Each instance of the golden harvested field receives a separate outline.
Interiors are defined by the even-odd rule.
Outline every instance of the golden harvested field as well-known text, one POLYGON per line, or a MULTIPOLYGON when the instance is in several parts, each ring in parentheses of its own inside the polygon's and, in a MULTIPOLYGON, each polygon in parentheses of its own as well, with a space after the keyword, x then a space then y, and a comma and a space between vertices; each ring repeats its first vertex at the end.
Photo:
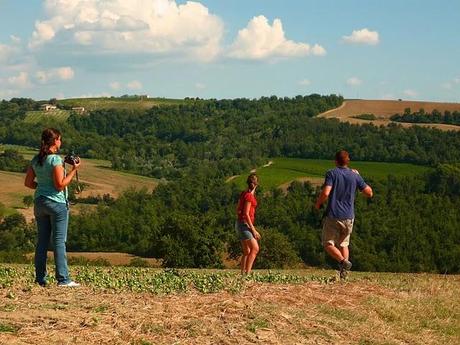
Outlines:
MULTIPOLYGON (((127 289, 109 288, 96 284, 98 274, 95 269, 94 283, 88 282, 75 289, 58 287, 53 284, 46 288, 38 287, 19 275, 0 289, 0 343, 9 345, 54 344, 118 344, 141 345, 164 344, 374 344, 409 344, 413 345, 460 344, 460 277, 422 274, 353 273, 348 282, 316 279, 298 283, 274 282, 261 282, 256 279, 240 280, 236 271, 224 271, 213 273, 198 270, 193 273, 196 285, 204 277, 220 277, 234 288, 225 286, 216 292, 204 293, 193 283, 181 292, 138 292, 127 289)), ((334 276, 334 271, 310 270, 298 274, 305 276, 334 276)), ((146 269, 139 273, 144 277, 169 276, 153 269, 146 269)), ((113 268, 98 269, 99 274, 109 274, 113 268)), ((74 277, 78 269, 88 273, 87 269, 72 266, 74 277)), ((268 275, 265 271, 255 275, 268 275)), ((281 274, 293 274, 282 270, 281 274)))
MULTIPOLYGON (((412 112, 417 111, 423 108, 425 112, 430 113, 435 109, 442 112, 447 110, 452 111, 460 111, 460 103, 447 103, 433 102, 411 101, 375 100, 346 100, 339 108, 333 109, 319 115, 319 117, 330 118, 336 118, 344 122, 349 122, 355 124, 360 124, 371 123, 377 126, 382 125, 387 125, 393 121, 389 120, 391 116, 398 113, 404 113, 404 108, 410 108, 412 112), (372 121, 353 118, 353 117, 362 114, 373 114, 378 118, 372 121)), ((443 130, 460 130, 460 126, 441 124, 416 124, 402 123, 396 122, 405 127, 409 127, 415 125, 429 127, 434 127, 443 130)))
POLYGON ((152 191, 157 184, 155 179, 123 172, 112 170, 110 167, 110 162, 101 160, 83 159, 81 168, 79 170, 79 175, 80 181, 88 185, 85 189, 82 196, 84 197, 92 195, 101 195, 108 193, 116 197, 123 191, 129 188, 148 188, 146 189, 152 191))
MULTIPOLYGON (((81 168, 79 170, 79 175, 80 181, 86 185, 81 197, 96 196, 106 194, 116 197, 123 191, 130 188, 153 190, 158 182, 154 179, 132 174, 111 170, 109 162, 101 160, 83 159, 81 168)), ((9 209, 16 209, 20 212, 25 215, 28 220, 32 220, 33 214, 32 207, 25 209, 22 200, 25 195, 32 195, 33 191, 24 187, 24 180, 25 174, 0 171, 0 184, 2 188, 0 195, 0 202, 4 203, 9 209)), ((89 205, 78 205, 72 209, 78 211, 79 207, 89 205)))

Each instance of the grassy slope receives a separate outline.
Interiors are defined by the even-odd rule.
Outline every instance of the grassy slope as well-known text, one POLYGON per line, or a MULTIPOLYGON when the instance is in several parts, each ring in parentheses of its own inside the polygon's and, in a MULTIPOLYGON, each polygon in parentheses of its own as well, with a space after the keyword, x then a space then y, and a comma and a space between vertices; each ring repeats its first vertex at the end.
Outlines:
MULTIPOLYGON (((322 184, 326 171, 334 167, 334 162, 327 160, 287 158, 273 158, 271 166, 261 167, 255 170, 260 178, 261 185, 266 189, 277 187, 296 179, 305 180, 309 180, 314 184, 322 184)), ((410 164, 402 163, 365 162, 353 161, 351 167, 357 169, 364 178, 382 179, 385 178, 390 174, 397 176, 410 176, 423 173, 429 170, 429 168, 410 164)), ((244 188, 246 175, 240 175, 233 180, 240 186, 244 188)))
POLYGON ((37 124, 42 122, 47 119, 51 118, 56 121, 59 122, 66 122, 70 115, 70 111, 64 110, 54 110, 52 111, 29 111, 27 112, 25 117, 24 122, 28 123, 37 124))
POLYGON ((0 344, 62 344, 62 339, 81 344, 208 344, 212 343, 233 344, 408 344, 423 345, 460 343, 460 276, 447 276, 420 274, 352 273, 349 282, 335 282, 335 272, 322 270, 282 271, 277 274, 260 271, 248 280, 239 280, 237 271, 181 270, 177 275, 154 269, 71 267, 71 275, 84 285, 79 289, 58 288, 54 284, 44 289, 33 284, 33 267, 17 265, 0 267, 0 344))
POLYGON ((63 105, 74 106, 83 106, 86 110, 109 109, 113 108, 122 109, 147 109, 151 107, 157 105, 166 105, 177 104, 182 103, 187 101, 177 99, 155 98, 140 99, 132 98, 77 98, 73 99, 69 99, 59 100, 58 103, 63 105))
MULTIPOLYGON (((132 187, 139 189, 144 187, 151 191, 158 182, 154 179, 132 174, 116 171, 110 169, 110 162, 101 160, 87 159, 83 159, 79 174, 80 181, 88 185, 82 194, 82 197, 101 195, 108 193, 113 196, 118 196, 122 191, 132 187)), ((14 212, 14 208, 25 214, 27 218, 31 218, 31 209, 23 209, 22 199, 25 195, 29 195, 34 192, 23 186, 25 174, 0 171, 0 185, 2 185, 2 193, 0 193, 0 202, 4 203, 9 209, 9 213, 14 212)), ((15 148, 29 160, 37 152, 32 149, 24 147, 8 145, 0 145, 0 152, 7 148, 15 148)))

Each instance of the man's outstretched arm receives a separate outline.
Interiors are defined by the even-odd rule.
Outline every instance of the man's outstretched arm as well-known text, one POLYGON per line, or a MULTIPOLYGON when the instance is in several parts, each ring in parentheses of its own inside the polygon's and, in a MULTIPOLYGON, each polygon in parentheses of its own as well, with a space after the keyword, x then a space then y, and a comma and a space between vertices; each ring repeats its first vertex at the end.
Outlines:
POLYGON ((373 196, 373 191, 371 187, 370 186, 366 186, 362 191, 362 193, 365 197, 370 198, 374 197, 373 196))
POLYGON ((318 211, 320 209, 322 204, 327 201, 328 198, 331 190, 332 188, 332 186, 325 185, 322 189, 322 190, 316 201, 315 207, 318 211))

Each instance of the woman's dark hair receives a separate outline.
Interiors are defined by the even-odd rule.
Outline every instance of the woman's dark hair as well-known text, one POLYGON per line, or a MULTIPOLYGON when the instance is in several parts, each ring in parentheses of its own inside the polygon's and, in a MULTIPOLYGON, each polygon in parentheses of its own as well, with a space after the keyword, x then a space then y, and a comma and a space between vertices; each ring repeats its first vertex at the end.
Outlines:
POLYGON ((60 131, 56 129, 52 128, 48 128, 42 131, 40 150, 38 156, 38 161, 39 165, 43 165, 43 162, 46 156, 51 153, 50 151, 50 147, 55 144, 55 142, 61 135, 60 131))
POLYGON ((249 175, 246 182, 247 182, 248 188, 252 190, 253 189, 258 185, 258 178, 256 174, 254 173, 253 173, 249 175))

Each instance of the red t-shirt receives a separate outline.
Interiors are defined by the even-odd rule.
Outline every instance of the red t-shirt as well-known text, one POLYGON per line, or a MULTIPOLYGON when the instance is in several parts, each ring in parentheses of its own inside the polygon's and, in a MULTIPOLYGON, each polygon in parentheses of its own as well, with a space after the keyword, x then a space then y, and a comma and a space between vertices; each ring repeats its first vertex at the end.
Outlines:
POLYGON ((257 206, 257 201, 255 197, 251 192, 247 191, 243 191, 240 195, 240 196, 238 204, 237 209, 238 220, 241 222, 246 222, 247 220, 244 214, 244 210, 245 204, 246 202, 250 202, 250 204, 249 215, 252 223, 254 224, 255 218, 255 210, 257 206))

